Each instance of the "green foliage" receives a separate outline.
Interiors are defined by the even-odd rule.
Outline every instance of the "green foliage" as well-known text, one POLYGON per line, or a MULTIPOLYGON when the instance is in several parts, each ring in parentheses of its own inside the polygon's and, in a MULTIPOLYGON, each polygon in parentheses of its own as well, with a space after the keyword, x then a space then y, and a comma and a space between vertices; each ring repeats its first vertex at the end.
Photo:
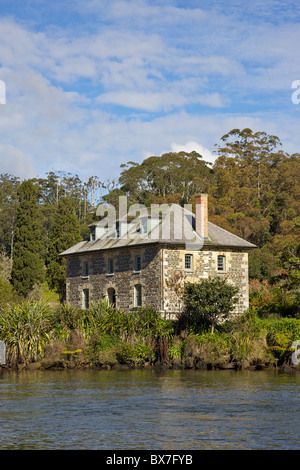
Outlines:
POLYGON ((260 282, 256 280, 251 280, 249 284, 249 299, 250 307, 254 309, 259 316, 264 317, 275 313, 282 316, 299 317, 300 309, 299 297, 297 291, 287 289, 284 285, 285 281, 283 280, 271 285, 266 281, 260 282))
POLYGON ((37 200, 37 187, 30 181, 24 181, 18 189, 19 204, 17 210, 17 220, 15 232, 14 254, 11 278, 12 283, 17 292, 22 296, 26 296, 35 284, 42 282, 44 278, 44 262, 42 257, 43 253, 43 247, 41 239, 41 229, 39 215, 39 208, 37 200))
POLYGON ((188 203, 193 195, 198 192, 206 192, 209 186, 209 182, 211 179, 211 170, 207 164, 203 161, 201 156, 195 152, 187 153, 183 151, 178 153, 168 153, 161 156, 153 156, 146 159, 140 164, 128 161, 127 165, 121 165, 126 168, 121 172, 119 180, 122 190, 127 193, 136 201, 148 205, 155 201, 157 197, 164 198, 161 202, 167 202, 166 198, 171 195, 179 194, 179 199, 181 203, 188 203))
POLYGON ((249 283, 249 299, 250 307, 254 309, 259 316, 265 316, 277 312, 280 304, 281 294, 280 288, 276 286, 270 284, 266 281, 251 280, 249 283))
POLYGON ((195 332, 201 331, 206 327, 210 326, 212 334, 216 325, 221 322, 227 319, 234 307, 237 301, 236 294, 238 293, 238 289, 220 277, 209 279, 205 279, 193 284, 191 283, 186 284, 184 296, 185 309, 180 321, 195 332))
POLYGON ((18 296, 14 290, 13 286, 11 284, 0 277, 0 308, 5 306, 5 305, 10 303, 15 302, 18 296))
POLYGON ((268 246, 264 246, 264 247, 253 250, 249 253, 249 279, 255 279, 259 281, 270 280, 276 273, 280 268, 280 262, 279 257, 274 254, 268 246))
POLYGON ((65 299, 66 279, 66 268, 65 259, 58 255, 81 240, 80 230, 78 218, 75 215, 71 200, 65 198, 61 198, 58 203, 54 222, 50 232, 47 257, 47 280, 51 289, 55 289, 59 294, 61 302, 65 299))
MULTIPOLYGON (((221 138, 221 145, 217 146, 218 157, 213 166, 214 176, 214 183, 209 193, 214 197, 215 203, 211 209, 211 221, 214 222, 214 217, 219 217, 219 222, 230 223, 231 229, 241 236, 261 247, 270 242, 272 247, 274 237, 283 232, 286 223, 299 214, 299 204, 300 159, 298 154, 291 156, 280 150, 281 143, 278 137, 261 132, 254 133, 251 129, 234 129, 221 138)), ((291 226, 288 233, 294 235, 291 226)), ((280 253, 273 251, 275 257, 280 253)))
POLYGON ((90 325, 89 319, 86 318, 86 311, 72 305, 68 304, 64 304, 56 308, 50 312, 49 321, 52 333, 55 339, 65 342, 68 341, 72 333, 77 330, 82 330, 85 334, 85 329, 90 325))
POLYGON ((117 359, 120 364, 132 364, 136 365, 142 363, 153 361, 154 355, 149 345, 145 345, 145 344, 141 342, 137 342, 136 344, 132 345, 128 343, 124 342, 119 345, 117 349, 116 355, 117 359))
POLYGON ((168 339, 172 338, 174 334, 174 325, 170 321, 163 319, 160 313, 156 311, 153 307, 141 307, 130 314, 134 316, 137 331, 142 337, 147 337, 151 334, 153 337, 158 338, 163 336, 168 339))
POLYGON ((20 184, 19 178, 6 174, 0 174, 0 215, 1 219, 0 230, 0 251, 5 253, 11 257, 13 252, 14 236, 16 220, 16 212, 18 199, 17 194, 17 190, 20 184))
POLYGON ((181 346, 181 356, 184 364, 189 366, 193 365, 200 368, 215 367, 219 367, 229 362, 230 354, 230 337, 225 334, 221 334, 216 331, 214 335, 203 332, 198 334, 190 333, 181 346))
POLYGON ((46 304, 34 302, 25 302, 23 303, 10 305, 0 311, 0 338, 6 343, 7 351, 8 364, 14 366, 21 364, 27 364, 31 362, 35 362, 43 356, 44 348, 50 341, 49 309, 46 304))

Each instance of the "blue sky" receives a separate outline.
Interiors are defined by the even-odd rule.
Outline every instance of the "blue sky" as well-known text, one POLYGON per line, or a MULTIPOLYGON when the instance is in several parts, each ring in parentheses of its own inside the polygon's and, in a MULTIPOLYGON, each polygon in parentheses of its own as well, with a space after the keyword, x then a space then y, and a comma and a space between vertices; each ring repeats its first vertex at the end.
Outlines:
POLYGON ((249 2, 242 0, 63 0, 0 0, 0 78, 6 87, 5 104, 0 104, 0 173, 8 173, 24 178, 43 176, 50 171, 61 171, 78 175, 83 179, 96 175, 103 181, 119 178, 121 164, 131 161, 141 162, 148 156, 179 150, 198 151, 208 161, 213 162, 216 157, 214 150, 223 135, 234 128, 250 127, 254 131, 262 131, 279 136, 284 151, 289 153, 300 152, 300 105, 292 103, 292 83, 300 78, 300 3, 296 0, 253 0, 249 2))

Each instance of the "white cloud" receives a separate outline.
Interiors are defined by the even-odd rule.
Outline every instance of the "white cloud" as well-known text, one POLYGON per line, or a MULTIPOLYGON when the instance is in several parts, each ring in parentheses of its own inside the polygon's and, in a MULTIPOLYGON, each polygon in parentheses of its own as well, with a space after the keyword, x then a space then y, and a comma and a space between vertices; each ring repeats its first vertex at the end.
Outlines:
POLYGON ((0 173, 6 174, 5 173, 20 177, 21 179, 32 178, 37 176, 36 172, 33 166, 31 161, 30 156, 26 155, 20 150, 12 146, 6 145, 0 145, 0 173))
POLYGON ((300 40, 298 23, 294 21, 289 7, 289 23, 280 24, 281 15, 269 21, 272 4, 279 8, 279 2, 268 0, 268 9, 256 1, 244 7, 245 2, 235 1, 234 6, 220 0, 197 2, 198 9, 181 2, 152 0, 114 1, 93 0, 84 2, 55 3, 58 24, 41 27, 24 19, 20 22, 3 18, 0 22, 0 79, 5 81, 7 93, 6 105, 0 105, 0 134, 1 142, 0 169, 9 167, 23 175, 52 170, 64 170, 82 174, 98 174, 101 179, 119 176, 119 165, 129 160, 141 161, 149 155, 159 155, 171 149, 194 149, 209 161, 214 161, 213 147, 222 135, 234 128, 248 127, 279 135, 287 151, 294 152, 300 147, 298 108, 291 103, 291 82, 300 78, 300 63, 295 58, 295 49, 300 40), (64 27, 64 18, 75 6, 81 14, 78 23, 64 27), (244 9, 256 13, 257 21, 250 23, 250 16, 242 15, 244 9))
POLYGON ((210 150, 206 148, 202 145, 196 142, 191 141, 184 144, 180 144, 172 143, 171 146, 171 151, 173 152, 177 152, 184 151, 189 153, 193 151, 197 152, 199 154, 203 157, 203 160, 212 163, 216 160, 216 155, 213 155, 210 150))

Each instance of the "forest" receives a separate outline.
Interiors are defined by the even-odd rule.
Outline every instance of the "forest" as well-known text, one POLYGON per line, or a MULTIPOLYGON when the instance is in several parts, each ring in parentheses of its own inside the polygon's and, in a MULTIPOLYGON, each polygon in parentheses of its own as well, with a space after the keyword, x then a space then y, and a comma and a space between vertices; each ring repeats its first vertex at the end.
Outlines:
POLYGON ((284 152, 279 137, 247 129, 234 129, 221 137, 220 143, 215 145, 216 161, 212 164, 207 162, 196 152, 166 153, 160 156, 152 156, 139 163, 130 161, 121 165, 119 180, 102 181, 100 176, 91 176, 83 182, 78 175, 61 172, 48 172, 44 178, 35 178, 22 181, 14 175, 0 173, 0 308, 18 301, 42 300, 57 305, 63 305, 65 293, 65 264, 58 254, 89 235, 89 224, 96 220, 96 207, 103 202, 118 205, 118 196, 127 195, 128 204, 139 203, 148 206, 159 203, 193 204, 195 194, 202 192, 209 194, 209 221, 255 244, 257 248, 249 253, 249 288, 251 309, 262 318, 274 313, 280 317, 298 319, 300 310, 300 153, 290 155, 284 152))
POLYGON ((121 165, 119 181, 102 181, 100 176, 91 176, 84 182, 76 175, 60 172, 48 172, 45 178, 37 178, 21 182, 16 176, 0 173, 0 272, 2 300, 11 294, 10 286, 21 296, 27 296, 33 288, 46 282, 48 287, 63 296, 64 273, 56 254, 88 236, 90 223, 94 222, 97 205, 105 201, 117 206, 119 195, 126 195, 130 204, 137 202, 149 206, 154 203, 192 203, 195 193, 204 192, 209 194, 209 220, 223 228, 230 231, 255 244, 258 248, 250 253, 249 273, 252 290, 261 290, 260 294, 268 298, 283 291, 287 294, 286 301, 294 311, 299 301, 300 211, 300 154, 289 155, 281 149, 282 145, 279 138, 262 132, 254 132, 250 129, 234 129, 220 139, 221 143, 215 146, 216 158, 214 164, 209 164, 196 152, 167 153, 160 156, 153 156, 140 163, 131 162, 121 165), (32 259, 30 269, 25 273, 26 256, 32 259), (276 292, 271 286, 281 287, 276 292))

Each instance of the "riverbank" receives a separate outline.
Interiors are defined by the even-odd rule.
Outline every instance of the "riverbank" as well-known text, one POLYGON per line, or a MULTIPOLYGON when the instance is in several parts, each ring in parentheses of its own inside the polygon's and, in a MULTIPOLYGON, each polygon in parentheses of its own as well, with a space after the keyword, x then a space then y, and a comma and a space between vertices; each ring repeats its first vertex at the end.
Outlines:
POLYGON ((58 370, 114 370, 112 371, 121 370, 143 369, 162 370, 232 370, 230 371, 249 370, 255 371, 272 370, 287 373, 300 373, 300 365, 286 364, 279 366, 262 365, 258 366, 237 367, 236 364, 231 363, 225 364, 219 367, 213 367, 209 364, 203 367, 198 367, 197 365, 190 367, 186 367, 185 365, 176 363, 152 364, 135 365, 123 364, 104 365, 86 364, 60 364, 55 363, 51 364, 46 364, 42 361, 26 364, 20 364, 16 367, 11 368, 4 365, 0 366, 0 371, 19 370, 24 370, 31 371, 42 370, 44 371, 49 370, 53 371, 58 370))
POLYGON ((233 363, 224 364, 220 366, 211 366, 211 364, 202 365, 200 368, 198 364, 187 366, 177 361, 168 363, 152 364, 147 363, 138 365, 130 364, 106 364, 100 365, 85 363, 50 363, 43 361, 33 362, 29 364, 20 364, 16 367, 11 367, 4 365, 0 365, 0 372, 19 371, 51 371, 92 370, 115 371, 125 371, 138 369, 160 371, 175 370, 224 371, 228 370, 229 371, 274 371, 279 373, 296 374, 300 374, 300 365, 288 364, 283 364, 278 366, 266 364, 257 366, 253 365, 242 367, 240 367, 233 363))
POLYGON ((82 310, 66 305, 54 310, 45 304, 35 303, 27 303, 19 305, 14 305, 2 312, 0 319, 0 339, 6 344, 6 368, 20 370, 24 368, 35 369, 59 369, 92 368, 105 369, 156 368, 219 370, 230 369, 235 370, 248 369, 257 370, 287 367, 297 370, 296 361, 292 360, 295 342, 300 339, 300 319, 290 318, 269 315, 265 318, 257 315, 254 311, 249 311, 241 316, 216 327, 214 334, 204 328, 196 331, 180 327, 179 323, 167 321, 151 308, 142 308, 130 313, 119 311, 105 304, 99 304, 88 310, 82 310))

